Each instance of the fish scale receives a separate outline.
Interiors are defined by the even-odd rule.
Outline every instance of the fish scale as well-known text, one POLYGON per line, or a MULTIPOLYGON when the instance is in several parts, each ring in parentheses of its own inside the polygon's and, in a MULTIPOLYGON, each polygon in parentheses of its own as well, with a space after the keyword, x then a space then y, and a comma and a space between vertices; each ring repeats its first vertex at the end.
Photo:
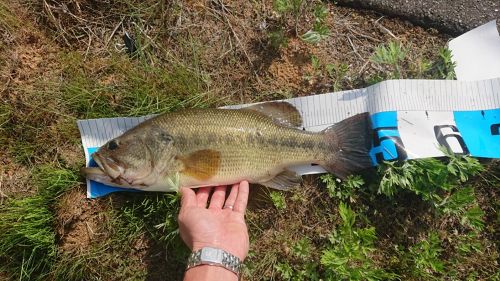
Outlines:
MULTIPOLYGON (((314 151, 318 143, 325 142, 320 134, 308 132, 276 124, 269 117, 257 112, 248 110, 232 110, 207 109, 203 110, 189 110, 156 118, 153 123, 165 130, 173 136, 174 140, 181 140, 181 142, 175 142, 180 154, 189 154, 198 150, 209 149, 221 152, 221 164, 214 173, 213 181, 223 183, 241 180, 240 178, 255 179, 272 177, 277 169, 292 165, 308 163, 318 161, 324 151, 314 151), (292 144, 303 144, 292 146, 285 146, 281 140, 292 140, 292 144)), ((195 179, 181 175, 181 183, 185 185, 195 185, 203 183, 195 179)))

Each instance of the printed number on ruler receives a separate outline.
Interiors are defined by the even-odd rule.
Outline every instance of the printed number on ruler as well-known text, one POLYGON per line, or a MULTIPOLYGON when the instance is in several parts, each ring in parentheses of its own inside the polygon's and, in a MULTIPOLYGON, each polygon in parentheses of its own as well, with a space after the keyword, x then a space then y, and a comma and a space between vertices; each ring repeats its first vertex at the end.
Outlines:
POLYGON ((389 112, 382 112, 371 115, 373 131, 373 147, 370 152, 372 162, 376 165, 386 161, 404 160, 408 158, 404 144, 398 131, 397 112, 393 111, 389 112))
POLYGON ((460 134, 458 128, 453 125, 435 125, 434 128, 434 133, 437 140, 440 146, 445 147, 447 151, 452 151, 458 155, 466 155, 470 154, 470 153, 466 145, 464 140, 460 134), (461 152, 457 152, 451 148, 450 143, 453 138, 457 144, 460 146, 461 152), (450 134, 445 132, 451 130, 450 134))
POLYGON ((500 122, 499 124, 495 124, 491 125, 491 135, 500 135, 500 122))
POLYGON ((440 147, 444 147, 449 151, 459 155, 468 155, 470 152, 467 144, 460 129, 455 122, 453 112, 417 111, 402 111, 397 113, 398 129, 410 159, 445 156, 440 147))

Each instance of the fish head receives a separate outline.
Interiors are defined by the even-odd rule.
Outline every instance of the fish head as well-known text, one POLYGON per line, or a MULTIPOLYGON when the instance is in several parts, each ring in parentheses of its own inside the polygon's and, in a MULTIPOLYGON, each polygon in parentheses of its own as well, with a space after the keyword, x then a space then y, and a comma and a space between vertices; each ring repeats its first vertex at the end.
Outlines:
POLYGON ((112 186, 141 189, 157 185, 160 178, 160 174, 164 174, 166 167, 170 166, 173 159, 173 138, 162 129, 155 127, 145 127, 129 131, 122 135, 109 141, 91 155, 98 167, 86 167, 81 170, 86 178, 112 186))

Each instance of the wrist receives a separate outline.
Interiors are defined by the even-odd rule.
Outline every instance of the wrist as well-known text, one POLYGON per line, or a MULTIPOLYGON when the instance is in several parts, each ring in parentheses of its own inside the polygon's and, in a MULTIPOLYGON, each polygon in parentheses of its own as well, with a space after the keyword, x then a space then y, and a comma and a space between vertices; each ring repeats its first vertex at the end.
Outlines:
MULTIPOLYGON (((193 251, 189 257, 186 269, 187 272, 195 268, 208 265, 209 267, 203 270, 194 270, 197 272, 207 274, 211 274, 215 271, 216 272, 222 272, 218 269, 210 269, 218 267, 224 271, 227 271, 234 274, 237 278, 241 273, 242 261, 237 257, 219 248, 207 247, 203 247, 201 250, 193 251)), ((226 273, 225 275, 230 275, 226 273)))
POLYGON ((234 280, 238 280, 238 275, 224 268, 216 266, 208 265, 201 265, 187 269, 184 280, 225 280, 229 281, 234 280))
POLYGON ((232 247, 228 245, 221 245, 221 243, 207 243, 201 242, 199 243, 193 242, 192 252, 195 252, 205 247, 209 247, 221 249, 239 258, 241 262, 243 262, 247 255, 248 251, 243 249, 235 247, 232 247))

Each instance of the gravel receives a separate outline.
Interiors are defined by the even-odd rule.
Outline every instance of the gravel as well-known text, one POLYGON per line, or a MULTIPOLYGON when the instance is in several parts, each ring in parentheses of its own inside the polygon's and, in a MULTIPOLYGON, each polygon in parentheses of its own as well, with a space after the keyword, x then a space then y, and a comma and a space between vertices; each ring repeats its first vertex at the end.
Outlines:
POLYGON ((407 0, 337 0, 337 4, 358 8, 374 10, 383 14, 393 16, 397 16, 408 20, 418 25, 435 28, 440 31, 454 36, 459 35, 478 26, 495 19, 497 20, 497 26, 500 22, 500 0, 421 0, 417 1, 407 0))

